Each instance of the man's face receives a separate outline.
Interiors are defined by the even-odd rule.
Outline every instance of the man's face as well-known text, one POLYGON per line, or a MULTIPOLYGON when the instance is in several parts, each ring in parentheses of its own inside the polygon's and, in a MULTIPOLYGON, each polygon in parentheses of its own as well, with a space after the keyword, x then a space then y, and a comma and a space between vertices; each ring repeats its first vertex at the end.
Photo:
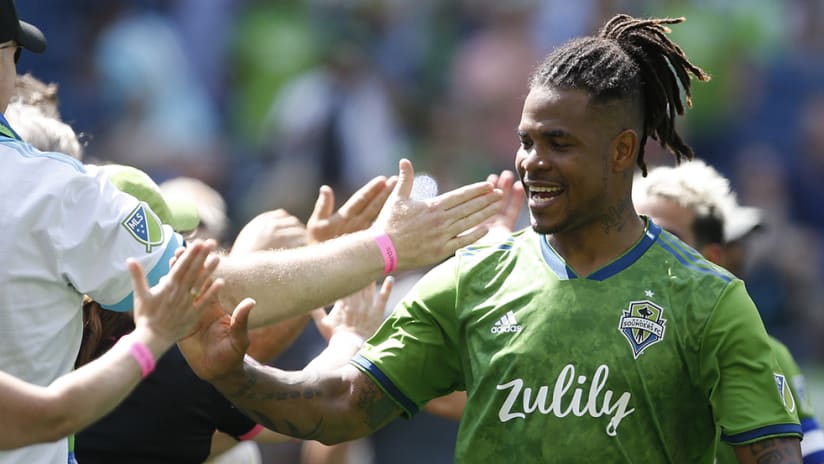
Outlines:
POLYGON ((591 225, 605 214, 610 198, 609 194, 612 175, 609 154, 611 132, 600 123, 603 115, 589 105, 589 96, 585 91, 550 88, 535 88, 530 92, 525 101, 518 132, 521 144, 516 154, 515 167, 524 185, 534 231, 544 234, 555 234, 574 230, 591 225))
POLYGON ((661 197, 649 197, 638 203, 636 207, 639 214, 643 214, 649 217, 657 224, 679 238, 682 241, 693 248, 697 247, 696 238, 692 228, 692 225, 695 219, 695 213, 690 209, 679 204, 673 200, 661 197))
POLYGON ((18 47, 15 41, 10 41, 0 44, 0 112, 5 112, 7 106, 14 92, 16 76, 15 52, 16 54, 18 47))

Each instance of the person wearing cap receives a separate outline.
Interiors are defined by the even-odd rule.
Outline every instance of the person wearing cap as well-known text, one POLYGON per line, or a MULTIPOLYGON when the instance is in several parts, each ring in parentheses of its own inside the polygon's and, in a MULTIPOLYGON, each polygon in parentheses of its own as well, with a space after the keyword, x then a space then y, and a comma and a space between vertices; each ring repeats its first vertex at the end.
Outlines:
MULTIPOLYGON (((735 193, 731 191, 729 181, 714 169, 702 161, 697 159, 672 167, 657 167, 649 171, 647 177, 635 176, 633 196, 638 212, 645 215, 695 249, 710 261, 724 267, 739 276, 742 269, 740 261, 741 254, 730 255, 731 247, 739 247, 746 237, 763 226, 761 213, 759 209, 739 205, 735 193)), ((807 394, 804 377, 787 346, 771 335, 768 340, 788 383, 792 398, 785 399, 796 407, 804 435, 801 444, 804 464, 824 464, 824 434, 814 416, 814 409, 807 394)), ((732 447, 721 441, 718 446, 716 463, 723 464, 737 462, 732 447)))
MULTIPOLYGON (((82 334, 82 297, 87 294, 107 310, 128 311, 135 300, 125 259, 134 257, 146 272, 149 285, 155 285, 170 269, 169 261, 185 241, 167 224, 163 224, 148 205, 117 189, 99 167, 87 166, 63 153, 41 152, 21 139, 3 115, 13 94, 21 48, 38 54, 46 49, 46 39, 36 27, 19 20, 13 0, 0 0, 0 172, 13 181, 0 185, 0 222, 4 237, 0 244, 4 265, 0 270, 0 339, 0 370, 25 382, 46 386, 72 369, 82 334)), ((411 162, 401 159, 399 180, 373 179, 336 213, 330 215, 330 224, 368 217, 362 227, 372 227, 297 251, 259 252, 237 258, 221 259, 214 276, 226 279, 220 296, 223 309, 246 308, 246 296, 260 302, 260 309, 251 314, 252 327, 270 324, 321 307, 355 291, 386 274, 438 262, 484 235, 487 227, 478 225, 494 214, 500 194, 489 182, 479 182, 425 201, 410 199, 414 174, 411 162)), ((69 445, 65 439, 0 454, 0 462, 67 462, 69 445)), ((198 296, 203 289, 191 288, 191 296, 198 296)), ((212 319, 226 315, 211 313, 212 319)))

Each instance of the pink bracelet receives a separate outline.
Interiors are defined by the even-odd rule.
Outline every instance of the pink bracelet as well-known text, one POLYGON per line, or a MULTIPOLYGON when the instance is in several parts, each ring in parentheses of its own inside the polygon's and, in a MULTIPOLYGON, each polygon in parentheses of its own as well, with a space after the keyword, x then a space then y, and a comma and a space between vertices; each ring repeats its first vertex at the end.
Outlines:
POLYGON ((139 365, 142 372, 142 378, 145 378, 155 369, 156 361, 151 351, 146 345, 132 337, 128 337, 128 341, 130 342, 129 351, 132 356, 139 365))
POLYGON ((252 429, 242 435, 238 436, 238 439, 242 441, 250 440, 259 434, 265 429, 261 424, 256 424, 252 429))
POLYGON ((398 262, 397 252, 390 238, 386 232, 382 230, 377 230, 374 238, 384 260, 385 267, 384 270, 384 274, 388 275, 396 269, 398 262))

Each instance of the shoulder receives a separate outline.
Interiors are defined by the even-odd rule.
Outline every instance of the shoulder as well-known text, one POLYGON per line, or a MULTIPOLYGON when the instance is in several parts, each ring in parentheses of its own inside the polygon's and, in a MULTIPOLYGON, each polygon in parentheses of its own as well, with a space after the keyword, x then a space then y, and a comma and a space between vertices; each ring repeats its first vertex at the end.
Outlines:
POLYGON ((43 152, 34 147, 26 142, 6 137, 0 137, 0 150, 14 156, 8 160, 18 164, 23 164, 32 167, 47 165, 51 169, 73 171, 81 174, 86 172, 86 166, 80 161, 63 153, 51 152, 43 152))
POLYGON ((694 285, 703 286, 709 285, 720 292, 737 279, 734 275, 722 267, 715 264, 706 259, 697 251, 667 231, 662 230, 650 251, 653 258, 653 264, 661 270, 661 263, 671 277, 681 279, 694 285))

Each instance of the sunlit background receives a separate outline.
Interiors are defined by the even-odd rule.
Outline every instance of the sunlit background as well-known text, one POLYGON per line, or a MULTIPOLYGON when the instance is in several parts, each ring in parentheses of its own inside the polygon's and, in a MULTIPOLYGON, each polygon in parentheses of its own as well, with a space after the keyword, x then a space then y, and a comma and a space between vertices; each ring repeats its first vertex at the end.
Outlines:
MULTIPOLYGON (((787 344, 809 376, 820 420, 824 419, 824 279, 824 0, 675 1, 533 0, 492 1, 380 0, 251 1, 229 0, 129 1, 105 0, 17 0, 21 17, 40 26, 50 40, 47 52, 40 56, 24 53, 18 69, 60 84, 61 116, 84 135, 87 161, 115 161, 140 167, 160 181, 181 175, 198 178, 219 191, 228 202, 229 234, 258 212, 282 206, 305 221, 322 182, 334 186, 340 200, 374 175, 395 173, 398 158, 410 157, 418 170, 428 172, 444 190, 511 167, 518 139, 515 135, 529 72, 550 49, 574 36, 593 33, 605 19, 620 11, 639 16, 687 16, 687 23, 674 26, 672 35, 692 60, 712 74, 712 82, 694 87, 694 108, 679 127, 699 155, 731 178, 743 203, 764 208, 769 226, 755 241, 746 280, 769 332, 787 344)), ((649 162, 672 163, 668 155, 650 147, 649 162)))

